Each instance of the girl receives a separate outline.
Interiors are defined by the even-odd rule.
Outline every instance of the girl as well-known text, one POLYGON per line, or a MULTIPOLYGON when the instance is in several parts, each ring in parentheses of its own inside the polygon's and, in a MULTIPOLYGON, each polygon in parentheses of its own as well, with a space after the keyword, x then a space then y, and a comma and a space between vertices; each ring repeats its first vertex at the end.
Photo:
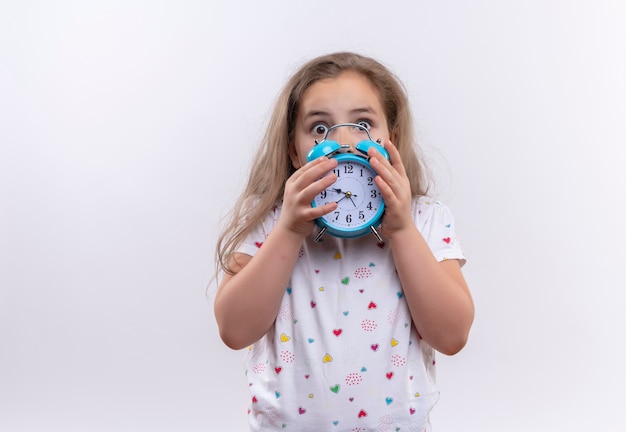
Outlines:
MULTIPOLYGON (((313 59, 294 74, 279 97, 243 195, 238 200, 217 246, 217 261, 224 273, 215 298, 215 313, 222 341, 234 350, 248 347, 246 362, 250 393, 249 423, 253 431, 285 430, 298 431, 430 431, 428 416, 439 396, 434 384, 434 350, 450 355, 457 353, 466 343, 474 313, 472 298, 460 269, 465 260, 456 240, 452 216, 444 205, 426 196, 422 167, 415 153, 408 99, 401 84, 388 69, 373 59, 350 53, 337 53, 313 59), (382 244, 370 236, 353 239, 340 239, 326 235, 319 244, 313 241, 318 230, 313 220, 336 209, 335 202, 313 208, 311 200, 335 182, 335 159, 324 157, 307 163, 306 153, 324 136, 329 127, 342 123, 353 123, 366 128, 374 140, 379 139, 389 154, 389 161, 373 148, 367 153, 387 207, 381 224, 382 244)), ((360 128, 336 128, 334 139, 353 148, 363 137, 360 128)))

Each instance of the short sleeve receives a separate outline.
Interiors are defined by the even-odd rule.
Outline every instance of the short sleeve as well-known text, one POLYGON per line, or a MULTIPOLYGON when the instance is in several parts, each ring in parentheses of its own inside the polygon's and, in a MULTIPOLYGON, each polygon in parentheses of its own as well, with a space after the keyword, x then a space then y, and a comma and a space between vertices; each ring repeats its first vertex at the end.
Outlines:
POLYGON ((276 223, 280 212, 280 205, 275 205, 265 216, 252 230, 242 243, 236 250, 237 253, 245 254, 253 257, 263 244, 276 223))
POLYGON ((414 217, 419 230, 429 246, 434 256, 438 261, 442 261, 452 259, 458 259, 461 266, 465 264, 466 260, 457 237, 455 229, 454 220, 451 212, 447 206, 440 202, 428 197, 421 197, 414 202, 414 217))

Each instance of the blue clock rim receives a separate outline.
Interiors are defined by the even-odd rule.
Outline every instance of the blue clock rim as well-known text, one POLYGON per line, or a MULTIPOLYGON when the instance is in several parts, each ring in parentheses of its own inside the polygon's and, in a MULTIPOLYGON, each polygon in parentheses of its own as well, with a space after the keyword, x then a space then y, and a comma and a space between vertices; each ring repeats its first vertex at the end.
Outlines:
MULTIPOLYGON (((370 227, 379 228, 385 208, 384 198, 381 203, 375 215, 372 219, 372 223, 367 225, 354 228, 346 228, 338 229, 328 223, 322 218, 317 218, 315 221, 316 225, 321 228, 326 227, 327 233, 340 238, 358 238, 370 233, 371 229, 370 227)), ((347 153, 342 153, 332 156, 339 162, 351 161, 362 164, 372 170, 376 175, 376 172, 366 158, 355 154, 347 153)), ((312 207, 316 207, 314 199, 312 202, 312 207)))

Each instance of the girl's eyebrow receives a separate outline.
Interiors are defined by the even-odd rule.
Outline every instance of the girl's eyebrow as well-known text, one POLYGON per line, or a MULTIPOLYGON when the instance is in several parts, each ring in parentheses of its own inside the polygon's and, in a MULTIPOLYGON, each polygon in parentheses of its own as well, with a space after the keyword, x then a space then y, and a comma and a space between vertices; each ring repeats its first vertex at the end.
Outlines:
MULTIPOLYGON (((331 117, 331 114, 325 111, 321 110, 312 110, 304 115, 304 121, 312 117, 331 117)), ((377 115, 378 113, 373 108, 366 106, 367 107, 356 108, 350 111, 350 115, 361 114, 370 114, 377 115)))
POLYGON ((362 113, 369 113, 376 114, 376 112, 373 108, 369 107, 361 107, 363 108, 358 108, 351 110, 351 113, 357 114, 362 113))
POLYGON ((330 117, 330 114, 327 112, 318 110, 314 110, 309 112, 304 115, 304 120, 306 120, 312 117, 330 117))

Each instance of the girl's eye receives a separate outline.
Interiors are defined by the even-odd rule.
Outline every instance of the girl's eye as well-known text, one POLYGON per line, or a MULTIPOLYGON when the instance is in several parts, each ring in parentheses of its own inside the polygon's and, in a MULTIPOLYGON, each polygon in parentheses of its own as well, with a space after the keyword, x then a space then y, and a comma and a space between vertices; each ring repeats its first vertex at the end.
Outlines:
POLYGON ((321 123, 316 123, 318 124, 313 125, 311 132, 317 135, 325 135, 328 130, 328 128, 325 124, 321 123))
POLYGON ((357 124, 368 130, 372 127, 369 121, 365 120, 360 120, 357 124))

